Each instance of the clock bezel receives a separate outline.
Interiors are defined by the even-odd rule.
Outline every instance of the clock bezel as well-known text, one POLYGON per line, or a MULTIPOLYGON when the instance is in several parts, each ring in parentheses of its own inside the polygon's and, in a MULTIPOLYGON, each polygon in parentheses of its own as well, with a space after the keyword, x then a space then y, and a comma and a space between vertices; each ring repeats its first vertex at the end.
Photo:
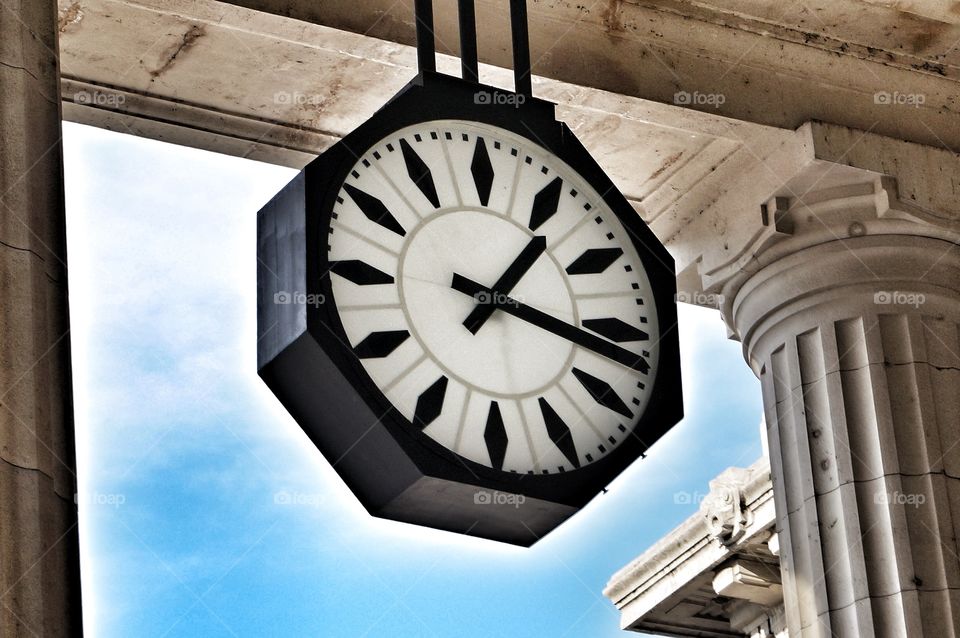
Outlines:
POLYGON ((676 328, 675 273, 673 259, 565 124, 555 120, 554 104, 536 99, 521 100, 516 94, 434 73, 422 73, 387 105, 308 166, 306 237, 307 294, 321 294, 327 303, 307 307, 307 329, 370 408, 383 425, 425 475, 569 505, 581 508, 682 418, 683 411, 679 364, 679 346, 676 328), (340 188, 360 157, 381 140, 402 128, 438 120, 467 120, 495 126, 518 135, 563 161, 595 190, 620 221, 633 244, 650 281, 660 333, 658 364, 647 407, 619 444, 603 457, 578 469, 546 474, 527 474, 499 470, 464 458, 433 440, 398 411, 371 378, 350 347, 332 291, 326 246, 333 208, 340 188), (512 104, 477 103, 478 93, 513 96, 512 104))

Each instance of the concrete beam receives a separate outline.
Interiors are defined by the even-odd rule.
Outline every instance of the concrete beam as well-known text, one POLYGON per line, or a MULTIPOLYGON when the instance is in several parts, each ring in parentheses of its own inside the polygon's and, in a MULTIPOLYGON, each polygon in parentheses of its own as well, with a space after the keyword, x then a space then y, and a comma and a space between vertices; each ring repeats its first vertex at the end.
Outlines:
MULTIPOLYGON (((534 0, 529 2, 531 47, 534 73, 548 78, 669 104, 679 95, 703 96, 702 104, 691 98, 688 107, 756 123, 794 130, 808 120, 819 120, 931 145, 945 145, 960 151, 960 129, 954 125, 960 109, 957 82, 960 77, 960 12, 934 0, 811 0, 783 3, 755 0, 534 0), (891 100, 911 100, 898 106, 884 102, 887 94, 891 100)), ((232 4, 398 43, 414 44, 412 0, 369 0, 359 5, 353 0, 234 0, 232 4)), ((510 35, 506 0, 477 0, 481 62, 510 67, 510 35)), ((437 47, 441 52, 456 53, 458 42, 454 2, 436 4, 437 47)))
MULTIPOLYGON (((69 119, 125 132, 291 166, 299 167, 362 122, 414 76, 416 63, 413 47, 222 3, 198 0, 87 0, 80 11, 63 2, 61 16, 64 115, 69 119)), ((908 109, 911 122, 922 123, 924 110, 888 104, 883 125, 872 123, 873 132, 820 124, 786 130, 536 76, 535 94, 558 103, 558 116, 568 123, 677 259, 679 268, 689 268, 680 288, 700 303, 712 305, 711 273, 743 257, 764 227, 761 205, 777 195, 790 195, 789 181, 813 162, 824 161, 897 177, 902 196, 935 215, 950 215, 952 193, 960 186, 960 157, 940 145, 921 145, 878 135, 876 130, 900 126, 902 109, 908 109)), ((490 84, 510 88, 513 74, 500 67, 482 66, 480 75, 490 84)), ((457 74, 458 61, 440 55, 439 69, 457 74)))

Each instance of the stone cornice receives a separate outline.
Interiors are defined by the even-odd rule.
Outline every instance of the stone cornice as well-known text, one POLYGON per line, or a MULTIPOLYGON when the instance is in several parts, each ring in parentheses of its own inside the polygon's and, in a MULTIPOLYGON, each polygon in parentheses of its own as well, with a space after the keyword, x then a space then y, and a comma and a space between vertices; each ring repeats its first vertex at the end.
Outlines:
MULTIPOLYGON (((699 511, 661 539, 656 544, 611 577, 603 593, 622 610, 631 605, 630 618, 636 618, 661 601, 664 595, 672 593, 682 584, 721 563, 745 547, 764 543, 769 539, 774 521, 773 499, 767 459, 761 459, 748 468, 730 468, 712 481, 710 494, 704 500, 699 511), (730 533, 736 529, 736 537, 730 533)), ((624 626, 628 622, 625 611, 624 626)))

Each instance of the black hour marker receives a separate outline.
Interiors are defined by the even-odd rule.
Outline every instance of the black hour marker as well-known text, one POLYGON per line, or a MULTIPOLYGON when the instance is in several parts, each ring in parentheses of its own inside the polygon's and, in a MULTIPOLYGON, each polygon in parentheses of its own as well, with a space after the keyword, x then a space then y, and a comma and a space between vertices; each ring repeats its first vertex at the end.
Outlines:
POLYGON ((545 399, 541 397, 538 401, 544 420, 548 435, 557 447, 571 463, 576 468, 580 468, 580 462, 572 436, 569 428, 561 418, 553 409, 545 399))
POLYGON ((409 332, 405 330, 399 330, 397 331, 391 331, 373 332, 355 346, 354 351, 358 358, 364 359, 369 358, 382 358, 389 355, 409 337, 409 332))
POLYGON ((330 270, 353 283, 361 286, 394 283, 394 277, 360 260, 345 260, 343 261, 334 261, 330 262, 330 270))
POLYGON ((506 451, 508 443, 508 439, 499 406, 496 401, 491 401, 484 432, 484 438, 493 467, 502 470, 506 451))
POLYGON ((344 184, 344 189, 353 200, 368 219, 401 236, 405 235, 404 229, 386 207, 381 200, 349 184, 344 184))
POLYGON ((428 167, 420 157, 402 137, 400 143, 402 153, 410 179, 414 182, 424 195, 436 209, 440 207, 439 200, 431 173, 428 167))
POLYGON ((592 331, 618 343, 634 341, 643 341, 649 338, 647 333, 634 327, 619 319, 615 318, 602 318, 600 319, 588 319, 583 321, 583 326, 592 331))
POLYGON ((535 230, 552 217, 557 212, 562 186, 562 182, 561 178, 557 177, 541 190, 534 198, 529 226, 530 230, 535 230))
POLYGON ((608 383, 577 368, 573 368, 572 372, 595 401, 600 404, 628 418, 632 418, 634 416, 627 406, 608 383))
POLYGON ((441 413, 448 381, 447 376, 442 376, 435 382, 418 397, 413 420, 414 425, 424 428, 435 420, 441 413))
POLYGON ((618 248, 600 248, 596 249, 588 249, 566 268, 566 272, 571 275, 590 274, 594 274, 601 273, 620 257, 623 253, 622 249, 618 248))
POLYGON ((481 205, 487 206, 489 201, 494 175, 493 169, 483 137, 477 137, 477 141, 471 164, 471 171, 477 190, 481 205))

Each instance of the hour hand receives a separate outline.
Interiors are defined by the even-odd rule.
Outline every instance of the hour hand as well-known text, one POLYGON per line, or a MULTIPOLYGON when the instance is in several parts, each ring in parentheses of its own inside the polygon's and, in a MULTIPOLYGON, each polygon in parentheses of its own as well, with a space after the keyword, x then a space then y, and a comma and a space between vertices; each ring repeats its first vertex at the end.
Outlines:
MULTIPOLYGON (((504 294, 508 294, 546 249, 546 238, 542 236, 534 236, 513 262, 504 272, 492 288, 504 294)), ((497 308, 490 299, 490 303, 477 305, 466 318, 463 324, 472 334, 476 334, 497 308)))
POLYGON ((507 296, 501 292, 484 286, 454 272, 451 286, 454 290, 470 296, 483 294, 488 296, 492 306, 573 343, 622 365, 646 374, 650 367, 645 358, 610 342, 507 296))

